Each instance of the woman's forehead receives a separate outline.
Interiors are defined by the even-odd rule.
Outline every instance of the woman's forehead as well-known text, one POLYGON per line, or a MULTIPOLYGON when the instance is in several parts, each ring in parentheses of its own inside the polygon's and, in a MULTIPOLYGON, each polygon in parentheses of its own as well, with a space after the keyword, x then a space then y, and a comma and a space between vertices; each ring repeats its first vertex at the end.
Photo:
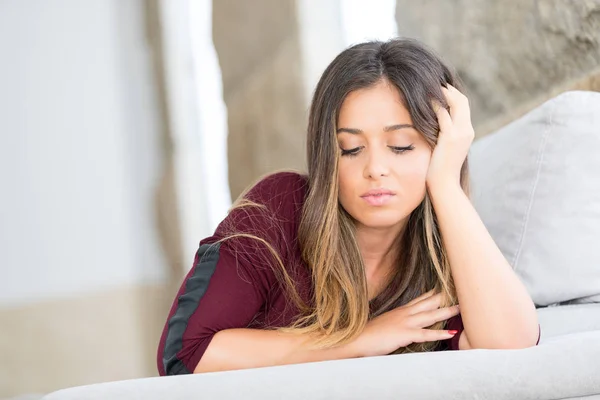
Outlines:
POLYGON ((351 93, 347 96, 343 103, 338 116, 336 130, 341 128, 347 133, 354 133, 358 134, 371 131, 379 131, 392 133, 410 129, 404 128, 413 128, 412 119, 409 112, 403 103, 401 97, 396 89, 387 85, 379 85, 377 86, 358 90, 351 93))

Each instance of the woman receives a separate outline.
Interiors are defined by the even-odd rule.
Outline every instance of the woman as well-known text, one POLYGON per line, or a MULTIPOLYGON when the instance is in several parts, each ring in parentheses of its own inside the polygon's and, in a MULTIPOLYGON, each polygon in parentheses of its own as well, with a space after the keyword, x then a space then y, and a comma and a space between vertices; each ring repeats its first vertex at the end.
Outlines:
POLYGON ((310 112, 308 131, 308 175, 277 173, 263 179, 242 196, 212 237, 202 240, 194 263, 172 306, 158 349, 158 365, 161 375, 237 369, 418 351, 482 348, 522 348, 535 345, 540 335, 533 301, 493 241, 469 201, 467 154, 474 136, 467 98, 458 91, 458 81, 438 57, 414 40, 363 43, 345 50, 327 67, 316 88, 310 112))

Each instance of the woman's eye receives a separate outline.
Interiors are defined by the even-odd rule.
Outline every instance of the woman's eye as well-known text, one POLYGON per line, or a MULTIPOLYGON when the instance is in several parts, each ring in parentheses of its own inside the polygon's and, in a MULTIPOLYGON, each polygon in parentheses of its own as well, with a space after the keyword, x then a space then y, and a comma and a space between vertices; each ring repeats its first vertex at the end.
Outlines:
POLYGON ((411 145, 404 147, 392 146, 388 146, 393 152, 397 154, 401 154, 407 151, 413 150, 414 148, 414 147, 411 143, 411 145))
POLYGON ((360 151, 362 147, 356 147, 356 148, 345 150, 346 149, 341 149, 341 155, 344 156, 356 156, 360 151))
MULTIPOLYGON (((355 148, 349 149, 341 149, 341 155, 344 156, 350 156, 350 157, 358 155, 363 148, 365 146, 360 146, 355 148)), ((413 150, 415 146, 411 145, 403 147, 395 146, 388 146, 392 151, 393 152, 397 154, 401 154, 407 151, 413 150)))

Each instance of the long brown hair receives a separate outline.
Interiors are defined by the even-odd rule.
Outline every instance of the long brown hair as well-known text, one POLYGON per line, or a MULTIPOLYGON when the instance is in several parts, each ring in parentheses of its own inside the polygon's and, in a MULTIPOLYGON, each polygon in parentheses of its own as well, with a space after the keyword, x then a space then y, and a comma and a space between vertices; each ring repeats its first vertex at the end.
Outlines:
MULTIPOLYGON (((276 252, 269 247, 278 264, 286 288, 302 314, 293 325, 280 329, 290 332, 315 335, 318 347, 328 347, 348 342, 359 335, 370 319, 404 304, 433 288, 443 294, 442 307, 456 304, 457 299, 446 252, 443 245, 435 212, 428 194, 410 216, 406 227, 397 239, 401 252, 396 261, 396 267, 387 287, 369 303, 364 263, 356 240, 354 221, 340 204, 338 198, 338 165, 340 153, 336 137, 336 127, 339 111, 346 96, 353 91, 373 86, 384 79, 398 90, 416 128, 433 149, 437 141, 439 126, 430 101, 435 100, 448 107, 440 86, 450 84, 460 89, 460 83, 452 72, 433 52, 417 41, 409 39, 395 39, 387 42, 373 41, 352 46, 337 56, 325 70, 316 88, 310 109, 307 143, 308 171, 308 191, 299 228, 298 237, 303 259, 310 269, 314 287, 313 304, 309 307, 301 301, 276 252)), ((438 343, 427 342, 414 344, 397 350, 396 353, 433 350, 438 343)), ((465 159, 460 180, 463 190, 468 194, 468 163, 465 159)), ((445 321, 429 327, 433 329, 444 329, 445 321)))

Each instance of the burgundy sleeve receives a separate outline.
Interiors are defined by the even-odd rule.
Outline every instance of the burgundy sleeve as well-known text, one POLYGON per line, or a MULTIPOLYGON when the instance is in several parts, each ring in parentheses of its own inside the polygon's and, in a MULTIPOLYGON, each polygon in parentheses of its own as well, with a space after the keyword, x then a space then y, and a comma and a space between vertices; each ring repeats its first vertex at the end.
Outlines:
MULTIPOLYGON (((462 318, 460 313, 448 320, 446 328, 448 330, 457 330, 458 332, 454 337, 446 341, 447 346, 448 350, 459 350, 459 342, 460 336, 464 330, 462 318)), ((541 328, 538 324, 538 338, 536 344, 537 345, 539 344, 541 336, 541 328)))
POLYGON ((259 182, 245 197, 266 207, 242 207, 231 212, 219 226, 213 237, 203 240, 196 255, 193 266, 183 282, 172 305, 158 348, 157 363, 160 375, 172 375, 192 373, 217 332, 227 329, 247 327, 261 310, 268 298, 269 290, 277 284, 272 255, 266 246, 261 241, 243 236, 216 243, 221 239, 236 233, 252 235, 264 240, 274 249, 285 262, 284 246, 287 226, 283 224, 288 216, 285 196, 277 196, 281 191, 294 175, 276 175, 259 182))
POLYGON ((186 373, 192 373, 216 333, 226 329, 246 327, 261 308, 266 298, 271 277, 262 270, 258 273, 238 260, 227 247, 227 242, 219 246, 203 245, 199 249, 194 266, 186 278, 174 303, 162 336, 159 351, 158 367, 161 375, 172 375, 186 373))
POLYGON ((448 350, 459 350, 459 342, 460 336, 464 330, 462 318, 460 313, 448 320, 446 327, 447 330, 458 330, 457 334, 450 339, 446 341, 448 346, 448 350))

